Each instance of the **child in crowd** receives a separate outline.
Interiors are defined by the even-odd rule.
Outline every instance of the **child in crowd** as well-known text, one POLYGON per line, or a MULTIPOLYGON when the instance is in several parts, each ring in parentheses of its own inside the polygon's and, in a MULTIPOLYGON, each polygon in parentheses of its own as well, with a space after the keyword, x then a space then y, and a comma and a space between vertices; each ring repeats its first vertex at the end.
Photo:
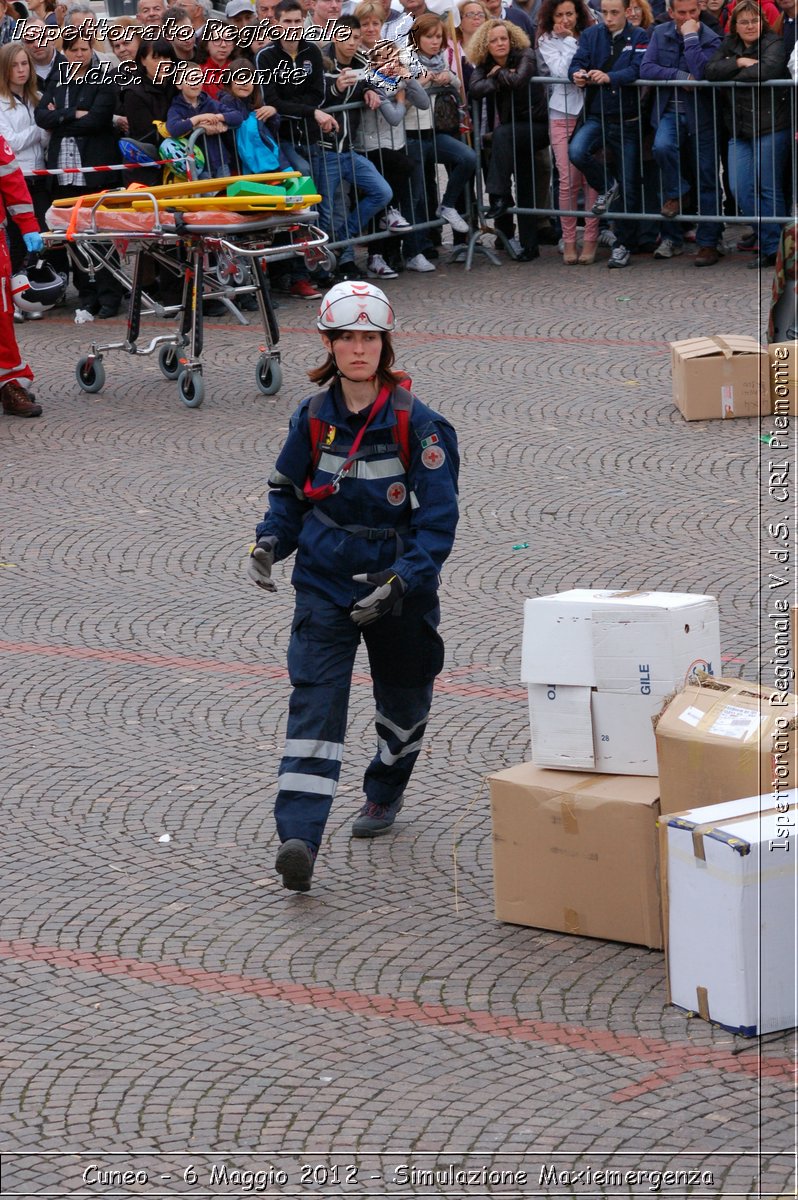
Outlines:
POLYGON ((222 135, 227 132, 228 126, 220 105, 203 90, 204 80, 202 68, 198 67, 184 71, 178 87, 178 93, 169 107, 166 123, 168 134, 173 137, 186 137, 199 127, 205 133, 204 146, 207 168, 200 176, 206 178, 226 176, 230 173, 227 148, 222 135))
MULTIPOLYGON (((250 114, 254 114, 259 123, 263 124, 266 134, 264 140, 265 144, 278 143, 280 118, 275 107, 263 103, 260 87, 253 82, 251 76, 253 69, 249 59, 237 58, 230 63, 229 69, 232 75, 250 73, 250 79, 222 84, 219 94, 218 102, 229 130, 237 131, 250 114)), ((275 148, 279 155, 279 170, 292 170, 291 166, 275 144, 275 148)), ((257 167, 250 168, 242 160, 240 164, 243 173, 256 173, 257 167)))

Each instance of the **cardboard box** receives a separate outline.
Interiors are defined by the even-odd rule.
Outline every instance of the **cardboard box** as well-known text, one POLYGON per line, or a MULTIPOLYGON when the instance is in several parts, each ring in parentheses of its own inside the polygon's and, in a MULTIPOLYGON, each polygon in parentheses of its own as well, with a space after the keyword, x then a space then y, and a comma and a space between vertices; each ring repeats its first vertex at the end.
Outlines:
POLYGON ((657 764, 653 719, 661 709, 662 697, 603 692, 585 687, 528 684, 530 727, 534 761, 537 766, 575 771, 592 770, 614 774, 657 775, 657 764))
POLYGON ((790 726, 798 722, 798 697, 784 692, 775 693, 745 681, 719 678, 689 685, 668 702, 656 723, 656 741, 662 814, 668 814, 773 791, 773 778, 777 777, 786 790, 798 783, 796 768, 797 736, 790 726))
POLYGON ((687 421, 755 417, 770 412, 770 387, 768 354, 752 337, 732 335, 716 335, 671 342, 673 402, 687 421))
POLYGON ((525 601, 521 678, 523 682, 588 687, 640 695, 667 695, 680 685, 697 666, 711 674, 719 668, 720 646, 718 604, 712 596, 661 592, 578 589, 525 601))
POLYGON ((497 919, 517 924, 661 948, 662 942, 657 855, 658 786, 656 779, 550 771, 525 763, 490 776, 492 819, 495 911, 497 919))
POLYGON ((768 346, 769 368, 769 380, 771 404, 770 411, 775 414, 781 415, 798 416, 798 341, 772 343, 768 346))
POLYGON ((784 791, 775 804, 772 793, 663 817, 660 822, 663 901, 669 1002, 749 1037, 794 1027, 797 1013, 795 872, 797 791, 784 791))

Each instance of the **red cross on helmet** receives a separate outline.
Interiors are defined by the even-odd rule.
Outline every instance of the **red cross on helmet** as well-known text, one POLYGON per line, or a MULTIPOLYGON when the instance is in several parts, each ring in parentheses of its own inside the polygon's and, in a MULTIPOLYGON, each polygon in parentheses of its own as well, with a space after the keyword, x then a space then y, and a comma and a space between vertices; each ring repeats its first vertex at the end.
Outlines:
POLYGON ((369 331, 392 332, 396 323, 392 306, 383 292, 371 283, 347 280, 335 285, 322 299, 316 327, 322 332, 359 329, 369 331))

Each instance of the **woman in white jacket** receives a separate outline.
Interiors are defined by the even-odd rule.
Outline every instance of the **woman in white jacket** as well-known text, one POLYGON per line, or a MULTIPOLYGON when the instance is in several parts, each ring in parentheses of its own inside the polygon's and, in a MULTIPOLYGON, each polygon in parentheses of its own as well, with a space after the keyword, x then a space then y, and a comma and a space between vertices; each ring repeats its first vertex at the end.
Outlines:
MULTIPOLYGON (((582 252, 578 256, 576 241, 576 216, 560 216, 564 246, 563 260, 566 265, 594 263, 599 233, 599 219, 589 214, 597 195, 570 161, 568 153, 569 141, 576 127, 584 102, 584 92, 568 82, 549 85, 548 94, 550 139, 559 177, 558 209, 575 211, 580 187, 584 191, 586 219, 582 252)), ((593 21, 584 0, 544 0, 539 16, 537 54, 540 73, 558 79, 566 79, 569 65, 577 50, 579 36, 593 21)))
MULTIPOLYGON (((0 48, 0 135, 9 145, 26 179, 39 225, 44 227, 44 216, 50 204, 50 191, 47 177, 31 177, 30 172, 45 167, 44 152, 50 137, 49 133, 35 125, 34 110, 40 98, 33 61, 26 47, 19 42, 10 42, 0 48)), ((9 245, 13 273, 19 270, 27 254, 15 223, 9 224, 9 245)))

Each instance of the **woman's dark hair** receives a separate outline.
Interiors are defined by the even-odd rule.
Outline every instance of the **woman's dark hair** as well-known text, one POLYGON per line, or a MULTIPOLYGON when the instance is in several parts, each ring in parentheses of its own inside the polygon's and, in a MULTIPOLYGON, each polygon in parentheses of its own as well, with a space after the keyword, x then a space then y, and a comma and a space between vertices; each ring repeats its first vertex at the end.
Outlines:
POLYGON ((77 41, 86 41, 92 48, 94 45, 94 38, 85 36, 77 27, 74 33, 62 34, 62 50, 70 50, 77 41))
POLYGON ((164 38, 160 37, 151 42, 143 41, 139 47, 135 56, 135 62, 137 67, 141 67, 144 58, 151 58, 166 59, 176 64, 177 60, 172 44, 164 38))
POLYGON ((738 0, 731 14, 730 20, 729 31, 730 35, 737 35, 737 23, 740 16, 744 13, 751 13, 757 16, 760 20, 763 32, 767 27, 761 9, 755 0, 738 0))
MULTIPOLYGON (((538 17, 538 36, 552 33, 556 9, 563 3, 569 0, 543 0, 538 17)), ((570 0, 574 7, 576 14, 576 31, 580 34, 594 23, 589 10, 584 0, 570 0)))
MULTIPOLYGON (((382 332, 382 349, 376 373, 376 378, 380 386, 395 387, 403 377, 390 370, 396 360, 390 333, 382 332)), ((338 378, 338 371, 333 354, 329 353, 326 360, 320 367, 308 372, 308 376, 311 382, 323 385, 329 384, 338 378)), ((339 339, 348 330, 336 330, 325 333, 332 343, 339 339)))
MULTIPOLYGON (((238 72, 247 72, 251 80, 255 75, 252 59, 240 56, 228 62, 226 69, 231 76, 238 72)), ((246 102, 252 110, 260 107, 263 103, 260 84, 254 83, 253 92, 246 102)), ((233 80, 221 83, 222 89, 232 95, 233 80)))

